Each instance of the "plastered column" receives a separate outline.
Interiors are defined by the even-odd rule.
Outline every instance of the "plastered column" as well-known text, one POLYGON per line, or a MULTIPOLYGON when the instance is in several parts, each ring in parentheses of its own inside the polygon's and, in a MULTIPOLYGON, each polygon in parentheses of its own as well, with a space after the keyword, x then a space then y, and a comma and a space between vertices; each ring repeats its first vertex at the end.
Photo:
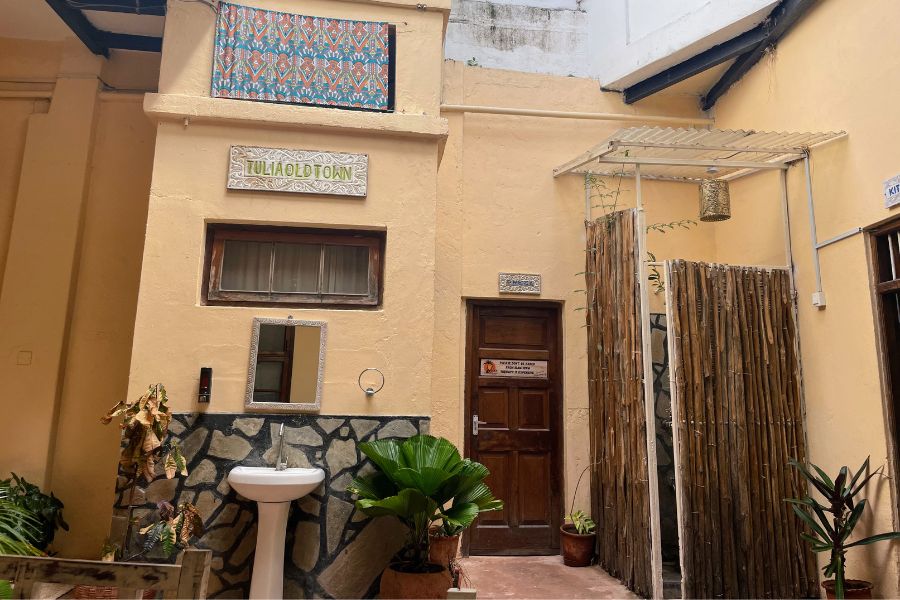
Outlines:
POLYGON ((82 215, 90 166, 90 152, 97 109, 100 70, 103 60, 91 54, 74 40, 64 54, 49 113, 32 115, 29 122, 0 301, 0 381, 3 385, 3 405, 5 413, 13 425, 12 439, 0 445, 0 472, 13 470, 38 484, 47 485, 54 436, 72 293, 74 289, 82 215))

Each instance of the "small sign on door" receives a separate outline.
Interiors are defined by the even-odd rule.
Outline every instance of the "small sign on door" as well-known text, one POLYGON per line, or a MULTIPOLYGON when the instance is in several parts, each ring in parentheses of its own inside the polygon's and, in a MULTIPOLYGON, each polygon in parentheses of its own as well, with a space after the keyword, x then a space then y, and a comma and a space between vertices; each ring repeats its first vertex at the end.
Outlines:
POLYGON ((885 208, 891 208, 900 204, 900 174, 884 182, 884 188, 885 208))
POLYGON ((548 378, 548 361, 540 360, 489 359, 481 359, 480 364, 480 375, 488 377, 508 377, 531 378, 548 378))

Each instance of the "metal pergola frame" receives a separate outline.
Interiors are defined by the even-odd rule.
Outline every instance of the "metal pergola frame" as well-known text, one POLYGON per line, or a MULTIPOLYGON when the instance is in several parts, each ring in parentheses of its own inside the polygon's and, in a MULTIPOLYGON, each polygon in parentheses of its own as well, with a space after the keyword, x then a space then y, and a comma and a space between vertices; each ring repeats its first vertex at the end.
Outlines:
POLYGON ((626 176, 634 178, 636 205, 638 215, 639 289, 641 308, 641 321, 648 472, 650 504, 652 585, 654 598, 663 598, 659 486, 656 455, 656 421, 654 399, 648 276, 649 267, 664 264, 647 260, 647 225, 641 184, 644 179, 684 182, 697 182, 704 177, 642 173, 642 167, 671 167, 716 169, 707 176, 730 180, 763 171, 779 171, 783 226, 785 265, 770 267, 788 270, 790 278, 796 319, 797 302, 788 203, 787 170, 792 163, 803 160, 806 179, 806 188, 816 285, 813 304, 821 309, 825 306, 818 252, 822 246, 848 238, 862 230, 858 228, 834 237, 821 244, 817 242, 810 164, 810 149, 846 137, 846 132, 819 134, 767 134, 759 132, 736 132, 707 130, 712 138, 714 134, 746 134, 747 138, 766 136, 790 140, 805 136, 816 143, 799 145, 721 143, 703 144, 704 130, 679 130, 656 128, 621 129, 610 138, 553 170, 554 178, 573 173, 583 175, 585 190, 585 220, 592 221, 591 176, 626 176), (732 160, 726 156, 737 154, 760 154, 761 160, 732 160), (695 136, 702 138, 700 143, 664 141, 668 138, 695 136), (630 134, 653 139, 623 140, 630 134), (621 167, 622 171, 605 171, 607 165, 621 167), (641 149, 651 151, 652 156, 641 156, 641 149), (719 169, 734 169, 728 173, 718 175, 719 169), (624 166, 632 166, 634 171, 624 172, 624 166))

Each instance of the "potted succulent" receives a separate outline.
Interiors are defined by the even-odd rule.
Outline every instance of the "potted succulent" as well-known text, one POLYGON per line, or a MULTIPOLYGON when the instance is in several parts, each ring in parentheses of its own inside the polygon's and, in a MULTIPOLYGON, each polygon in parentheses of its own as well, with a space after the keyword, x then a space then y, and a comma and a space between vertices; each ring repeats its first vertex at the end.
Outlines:
POLYGON ((851 476, 847 466, 842 467, 833 481, 820 467, 810 463, 815 474, 795 460, 789 461, 825 499, 823 504, 808 495, 802 499, 787 499, 796 515, 810 528, 811 533, 800 533, 801 537, 809 543, 814 552, 830 552, 830 560, 823 570, 825 576, 834 578, 822 583, 828 598, 872 598, 872 586, 870 582, 845 578, 845 556, 848 549, 881 541, 900 538, 900 532, 891 532, 874 535, 850 542, 850 538, 866 507, 868 501, 857 497, 871 478, 881 473, 882 468, 867 474, 869 463, 868 457, 860 468, 851 476))
POLYGON ((452 578, 441 556, 436 563, 429 558, 431 527, 437 524, 452 537, 471 525, 481 512, 502 510, 503 502, 494 498, 484 481, 489 472, 484 465, 461 457, 455 446, 448 440, 427 435, 418 435, 403 441, 388 439, 362 443, 359 448, 378 467, 374 473, 355 479, 348 489, 359 497, 355 505, 369 517, 395 516, 409 529, 408 541, 381 575, 380 598, 445 598, 452 578))
POLYGON ((569 522, 564 524, 560 527, 561 539, 561 553, 565 565, 575 567, 586 567, 592 563, 596 544, 596 524, 588 515, 581 510, 576 511, 574 507, 579 486, 584 475, 595 463, 591 463, 583 469, 576 484, 569 513, 564 520, 569 522))

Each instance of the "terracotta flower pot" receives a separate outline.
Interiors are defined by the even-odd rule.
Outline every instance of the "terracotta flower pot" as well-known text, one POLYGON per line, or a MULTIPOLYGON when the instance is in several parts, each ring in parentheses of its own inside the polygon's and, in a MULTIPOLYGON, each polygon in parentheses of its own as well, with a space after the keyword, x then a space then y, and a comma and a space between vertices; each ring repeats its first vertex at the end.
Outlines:
MULTIPOLYGON (((848 579, 845 582, 845 599, 871 599, 873 586, 871 582, 862 580, 848 579)), ((836 598, 835 589, 835 580, 828 580, 821 584, 826 592, 826 597, 830 599, 836 598)))
POLYGON ((429 545, 429 561, 442 566, 447 567, 457 556, 460 538, 460 535, 450 536, 441 536, 431 535, 429 545))
POLYGON ((435 572, 423 573, 408 573, 396 570, 391 565, 382 572, 379 593, 379 598, 384 599, 410 600, 415 599, 443 599, 447 597, 447 591, 452 585, 451 577, 447 569, 434 564, 435 572))
POLYGON ((567 524, 560 527, 561 535, 561 553, 563 557, 563 561, 565 565, 575 567, 585 567, 590 565, 593 558, 596 539, 595 534, 578 534, 573 524, 567 524))

